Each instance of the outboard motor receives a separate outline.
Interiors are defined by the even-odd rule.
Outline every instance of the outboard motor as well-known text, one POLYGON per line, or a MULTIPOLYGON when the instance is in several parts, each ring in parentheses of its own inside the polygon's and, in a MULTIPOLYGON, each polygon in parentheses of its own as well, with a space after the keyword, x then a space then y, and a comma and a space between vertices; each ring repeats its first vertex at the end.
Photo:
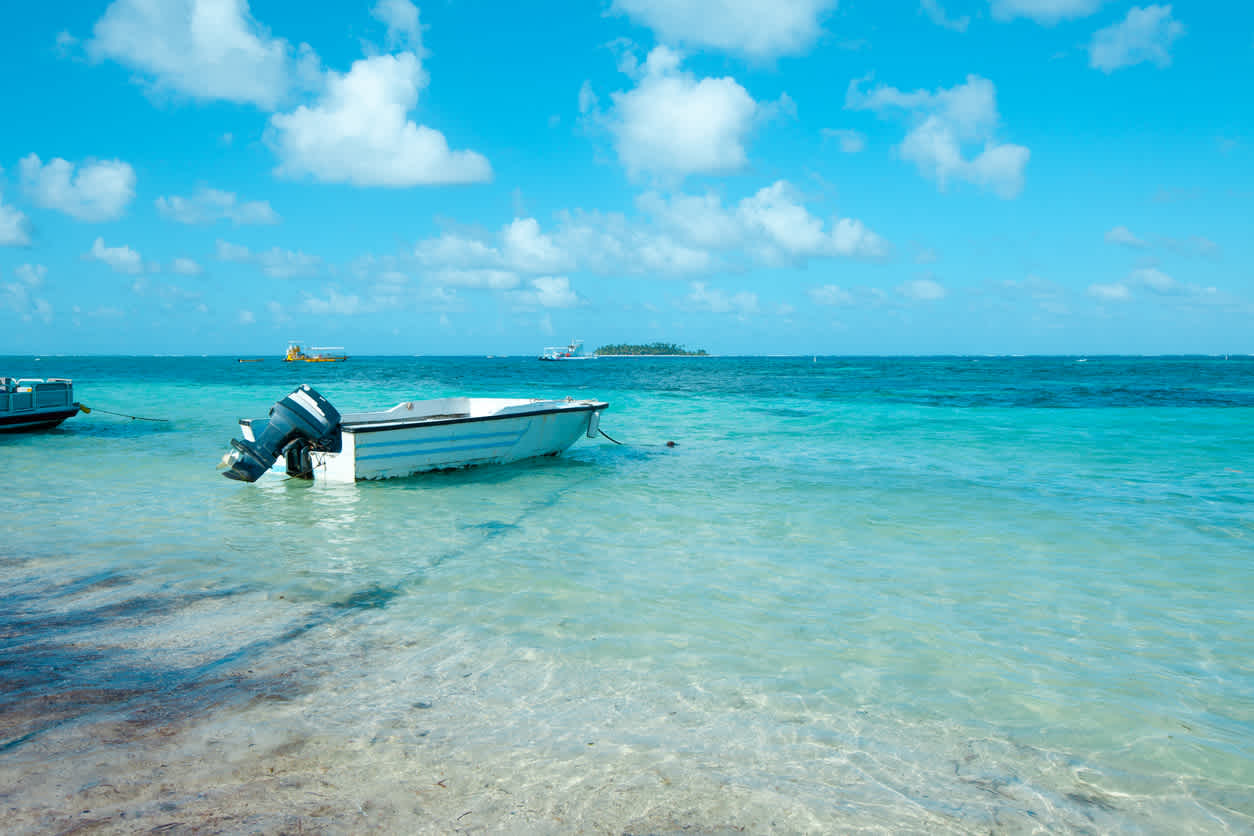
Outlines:
POLYGON ((225 477, 241 481, 254 482, 270 468, 280 455, 284 455, 291 475, 308 477, 312 475, 308 452, 312 449, 338 451, 340 444, 339 427, 341 416, 328 401, 308 385, 303 385, 276 403, 271 409, 266 427, 254 442, 232 439, 231 444, 234 450, 227 458, 225 477))

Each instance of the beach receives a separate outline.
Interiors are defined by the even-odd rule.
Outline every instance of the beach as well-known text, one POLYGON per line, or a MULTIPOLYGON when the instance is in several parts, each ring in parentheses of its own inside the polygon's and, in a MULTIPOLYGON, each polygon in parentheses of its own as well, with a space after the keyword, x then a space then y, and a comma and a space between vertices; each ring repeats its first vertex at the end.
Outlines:
POLYGON ((561 364, 526 358, 356 357, 334 364, 237 363, 235 357, 3 357, 5 375, 72 377, 81 403, 161 422, 85 413, 46 433, 0 436, 8 483, 0 501, 6 532, 0 556, 0 796, 9 833, 1027 833, 1229 833, 1254 831, 1254 435, 1254 359, 1246 357, 887 357, 636 357, 561 364), (600 427, 623 444, 583 438, 560 458, 372 483, 229 482, 214 467, 245 417, 259 417, 300 382, 313 385, 343 412, 449 395, 595 398, 609 402, 600 427))

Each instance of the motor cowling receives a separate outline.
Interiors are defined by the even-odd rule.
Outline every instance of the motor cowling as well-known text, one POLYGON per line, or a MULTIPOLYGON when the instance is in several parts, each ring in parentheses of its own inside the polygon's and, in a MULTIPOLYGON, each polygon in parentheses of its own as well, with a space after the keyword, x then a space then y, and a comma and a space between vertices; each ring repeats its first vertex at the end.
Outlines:
POLYGON ((224 475, 228 478, 241 481, 254 482, 270 468, 281 455, 286 455, 290 460, 292 451, 302 451, 307 462, 309 449, 338 451, 340 444, 339 428, 341 416, 333 406, 310 386, 303 385, 279 401, 271 408, 267 425, 254 442, 232 439, 233 452, 229 454, 224 475))

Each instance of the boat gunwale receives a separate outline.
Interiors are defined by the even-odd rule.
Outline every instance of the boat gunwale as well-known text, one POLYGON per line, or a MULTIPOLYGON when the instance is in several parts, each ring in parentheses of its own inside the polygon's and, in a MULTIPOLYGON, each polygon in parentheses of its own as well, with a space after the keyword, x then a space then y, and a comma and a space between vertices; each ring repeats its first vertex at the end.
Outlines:
POLYGON ((608 402, 581 402, 529 411, 435 420, 425 420, 419 417, 408 417, 388 420, 353 423, 347 420, 342 420, 339 427, 341 431, 354 434, 406 429, 464 424, 532 417, 543 415, 569 413, 587 411, 596 412, 608 408, 608 402))

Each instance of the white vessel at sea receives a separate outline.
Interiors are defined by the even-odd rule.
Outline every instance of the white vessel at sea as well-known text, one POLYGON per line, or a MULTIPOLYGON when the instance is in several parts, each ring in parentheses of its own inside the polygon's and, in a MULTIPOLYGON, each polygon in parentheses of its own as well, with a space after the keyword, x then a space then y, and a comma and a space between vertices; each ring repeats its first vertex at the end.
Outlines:
POLYGON ((403 402, 387 409, 341 415, 325 398, 305 384, 271 407, 269 418, 240 420, 244 441, 232 440, 233 449, 224 459, 227 478, 253 482, 282 459, 288 475, 335 483, 408 476, 427 471, 506 463, 562 453, 582 435, 596 437, 600 412, 609 406, 604 401, 566 399, 554 400, 457 397, 403 402))
POLYGON ((597 355, 584 353, 582 340, 574 340, 569 345, 561 347, 545 347, 537 359, 544 361, 556 361, 589 360, 596 359, 597 355))

